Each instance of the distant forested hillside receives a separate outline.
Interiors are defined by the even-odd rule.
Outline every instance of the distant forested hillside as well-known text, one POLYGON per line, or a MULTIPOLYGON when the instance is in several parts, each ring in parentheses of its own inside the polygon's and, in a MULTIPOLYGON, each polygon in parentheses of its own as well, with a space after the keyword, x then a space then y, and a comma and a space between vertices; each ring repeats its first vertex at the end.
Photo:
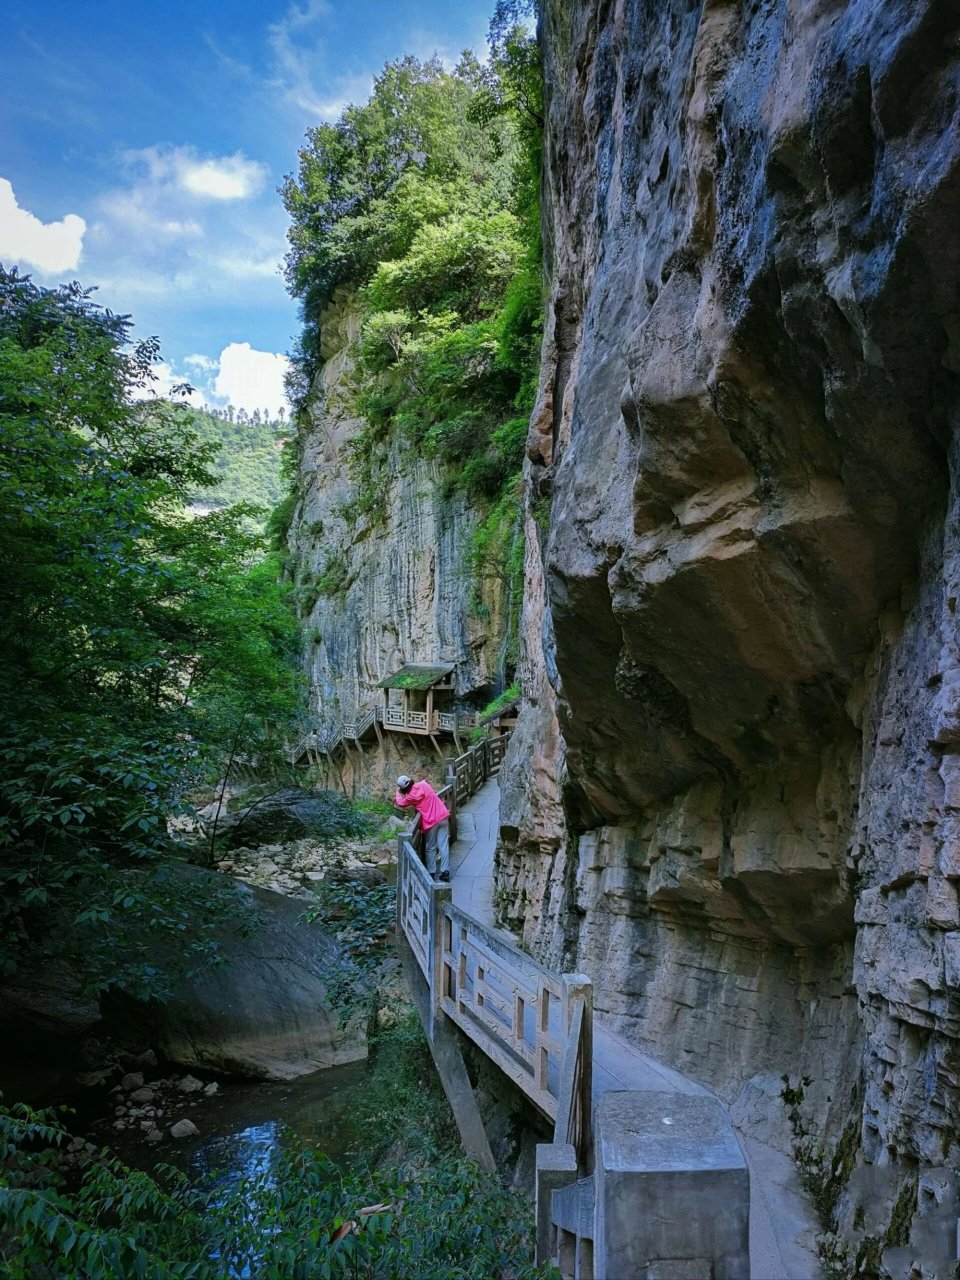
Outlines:
POLYGON ((215 486, 199 489, 193 494, 193 501, 205 507, 222 507, 241 502, 249 502, 272 510, 284 494, 280 474, 282 444, 288 430, 283 420, 269 420, 257 410, 250 416, 243 410, 200 410, 191 408, 187 413, 188 424, 202 443, 218 445, 218 452, 209 469, 221 482, 215 486))

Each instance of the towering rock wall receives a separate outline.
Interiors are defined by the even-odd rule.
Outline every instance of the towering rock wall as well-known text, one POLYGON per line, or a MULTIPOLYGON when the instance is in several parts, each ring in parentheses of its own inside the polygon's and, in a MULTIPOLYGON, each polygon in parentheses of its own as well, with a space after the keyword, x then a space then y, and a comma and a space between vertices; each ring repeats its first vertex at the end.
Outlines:
POLYGON ((821 1132, 837 1134, 853 1104, 865 1160, 957 1163, 960 1114, 960 659, 957 411, 960 367, 960 10, 948 0, 589 0, 545 0, 542 30, 548 105, 544 216, 550 289, 540 398, 527 447, 528 556, 522 663, 528 697, 507 767, 499 874, 504 911, 538 953, 591 974, 598 1009, 638 1043, 719 1089, 774 1135, 779 1073, 810 1076, 806 1100, 821 1132))
POLYGON ((456 662, 456 689, 463 694, 495 681, 499 668, 500 591, 484 590, 478 610, 475 582, 469 568, 469 547, 478 516, 429 460, 412 456, 396 438, 385 445, 378 486, 383 498, 383 519, 364 516, 350 467, 350 446, 366 424, 354 414, 353 348, 358 334, 360 313, 349 290, 339 290, 322 318, 323 364, 307 413, 310 426, 303 438, 299 499, 291 529, 291 549, 305 621, 306 657, 315 707, 322 722, 349 721, 382 698, 378 683, 405 662, 456 662))

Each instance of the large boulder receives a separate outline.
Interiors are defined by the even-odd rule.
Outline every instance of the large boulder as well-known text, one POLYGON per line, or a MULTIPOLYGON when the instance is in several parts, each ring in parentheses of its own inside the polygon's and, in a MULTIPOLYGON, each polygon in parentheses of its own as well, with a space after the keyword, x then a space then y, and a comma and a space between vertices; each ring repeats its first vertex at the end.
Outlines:
POLYGON ((184 873, 196 878, 197 892, 228 892, 237 898, 230 906, 231 922, 218 938, 220 962, 180 980, 170 998, 163 1003, 112 999, 104 1006, 108 1020, 131 1019, 170 1061, 185 1066, 262 1078, 288 1079, 367 1056, 365 1026, 361 1018, 341 1018, 327 993, 332 977, 339 972, 343 954, 335 941, 317 925, 304 921, 304 902, 194 868, 186 868, 184 873))
MULTIPOLYGON (((286 1079, 367 1056, 365 1027, 360 1019, 343 1020, 328 993, 331 976, 338 973, 342 954, 336 942, 319 926, 304 922, 304 903, 184 864, 175 870, 186 897, 205 903, 218 896, 224 904, 224 923, 217 933, 219 962, 179 979, 168 1002, 140 1001, 113 992, 98 999, 84 992, 75 972, 60 962, 25 969, 0 989, 0 1038, 5 1046, 0 1065, 0 1085, 6 1097, 47 1102, 67 1096, 79 1085, 100 1078, 116 1054, 117 1044, 137 1051, 151 1043, 175 1064, 252 1077, 286 1079)), ((150 961, 159 969, 184 968, 169 943, 155 944, 150 961)))
POLYGON ((304 792, 290 787, 221 815, 217 822, 217 837, 222 837, 230 848, 287 842, 304 838, 330 839, 345 838, 365 834, 367 823, 340 793, 331 791, 304 792))
POLYGON ((17 1099, 35 1102, 59 1096, 96 1064, 102 1019, 97 999, 85 993, 75 971, 66 965, 54 962, 45 964, 32 972, 22 972, 6 979, 0 987, 0 1042, 4 1046, 0 1062, 0 1092, 6 1100, 17 1099))

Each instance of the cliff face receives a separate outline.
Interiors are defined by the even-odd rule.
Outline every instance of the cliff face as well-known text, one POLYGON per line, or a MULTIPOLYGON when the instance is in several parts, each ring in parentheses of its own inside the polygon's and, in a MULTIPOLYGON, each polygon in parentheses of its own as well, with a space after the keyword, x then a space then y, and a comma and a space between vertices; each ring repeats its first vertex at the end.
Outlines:
POLYGON ((536 951, 592 975, 598 1008, 645 1048, 715 1086, 774 1137, 779 1073, 811 1076, 806 1097, 821 1132, 837 1134, 855 1092, 864 1159, 957 1163, 960 1114, 960 658, 957 416, 960 356, 960 14, 947 0, 781 0, 769 4, 546 0, 542 32, 548 100, 545 219, 550 291, 540 398, 527 447, 528 553, 522 663, 528 697, 507 769, 499 875, 505 911, 536 951))
POLYGON ((476 587, 469 570, 469 546, 478 518, 460 493, 451 493, 433 462, 411 456, 396 439, 385 447, 378 487, 383 496, 383 519, 370 519, 359 511, 357 485, 350 473, 350 444, 366 424, 351 413, 352 346, 358 335, 359 313, 348 290, 338 290, 322 321, 324 363, 309 408, 311 427, 303 441, 299 502, 292 525, 291 544, 306 627, 308 669, 321 722, 350 721, 383 697, 377 683, 406 662, 456 662, 456 690, 462 694, 494 681, 498 668, 499 592, 484 591, 477 609, 476 587))

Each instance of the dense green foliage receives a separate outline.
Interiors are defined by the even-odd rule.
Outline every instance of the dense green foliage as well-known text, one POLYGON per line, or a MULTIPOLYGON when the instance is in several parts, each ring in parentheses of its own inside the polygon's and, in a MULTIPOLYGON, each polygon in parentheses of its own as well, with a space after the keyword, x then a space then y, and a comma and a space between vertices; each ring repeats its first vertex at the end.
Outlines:
POLYGON ((470 565, 478 582, 502 580, 511 615, 518 608, 522 550, 518 479, 536 383, 542 312, 541 256, 538 189, 542 130, 540 68, 535 42, 525 23, 535 9, 527 0, 501 0, 491 27, 491 58, 484 68, 469 53, 449 72, 436 60, 403 59, 386 65, 367 104, 347 108, 337 122, 309 130, 296 175, 288 178, 282 191, 291 222, 287 275, 290 288, 303 302, 305 325, 299 358, 300 395, 305 398, 320 360, 322 313, 339 285, 356 292, 363 315, 353 374, 352 407, 364 424, 349 444, 356 491, 350 501, 350 518, 381 519, 387 491, 385 466, 390 445, 439 461, 452 488, 461 489, 486 515, 470 565))
POLYGON ((160 1167, 153 1177, 130 1171, 105 1154, 88 1168, 79 1187, 68 1189, 54 1170, 53 1153, 68 1137, 54 1117, 19 1107, 0 1109, 0 1268, 13 1280, 77 1280, 81 1279, 214 1280, 248 1276, 255 1280, 492 1280, 534 1280, 530 1207, 456 1152, 456 1133, 417 1026, 409 1022, 386 1034, 369 1084, 356 1099, 353 1120, 367 1158, 351 1171, 337 1169, 316 1152, 294 1147, 263 1171, 226 1187, 198 1188, 171 1169, 160 1167))
POLYGON ((341 878, 331 877, 315 886, 316 904, 307 910, 306 919, 321 923, 340 944, 342 952, 327 980, 328 991, 342 1018, 348 1019, 358 1012, 373 1013, 380 997, 379 989, 384 963, 393 947, 397 908, 395 886, 384 882, 372 883, 347 877, 341 878))
POLYGON ((178 411, 185 416, 188 427, 200 443, 216 446, 217 451, 208 465, 216 483, 196 489, 191 496, 192 502, 201 506, 217 508, 246 502, 271 512, 283 498, 284 488, 281 476, 282 446, 289 432, 283 420, 269 420, 256 411, 250 416, 244 411, 213 411, 182 407, 178 411))
MULTIPOLYGON (((161 980, 126 934, 134 922, 147 932, 186 930, 187 909, 178 900, 167 858, 175 849, 167 827, 192 782, 221 770, 230 752, 265 758, 275 748, 269 727, 293 715, 299 693, 293 669, 298 635, 285 592, 242 506, 193 519, 184 508, 193 492, 210 483, 211 448, 197 440, 188 418, 171 408, 137 405, 129 399, 130 388, 148 382, 156 344, 128 345, 129 321, 102 310, 76 284, 47 291, 14 274, 0 273, 0 779, 0 966, 9 973, 42 935, 55 958, 96 988, 115 984, 147 994, 161 990, 161 980)), ((210 950, 201 929, 191 947, 203 956, 210 950)), ((202 926, 206 906, 198 906, 191 923, 202 926)))

